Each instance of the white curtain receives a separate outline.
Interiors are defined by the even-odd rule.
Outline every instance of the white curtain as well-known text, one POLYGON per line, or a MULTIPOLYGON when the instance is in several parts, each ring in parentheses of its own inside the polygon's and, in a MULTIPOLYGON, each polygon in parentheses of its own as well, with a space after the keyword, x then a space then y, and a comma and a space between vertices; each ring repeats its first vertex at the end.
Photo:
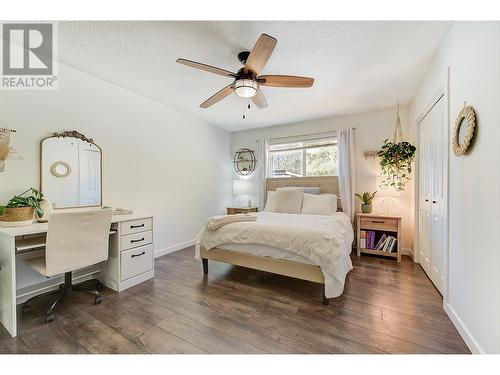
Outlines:
POLYGON ((338 144, 339 162, 339 186, 341 203, 343 211, 349 216, 352 222, 354 222, 355 206, 355 181, 354 158, 354 129, 343 129, 339 131, 337 140, 338 144))
MULTIPOLYGON (((261 211, 265 210, 264 209, 267 191, 266 193, 266 179, 268 175, 268 171, 270 167, 268 164, 269 154, 268 155, 269 145, 269 139, 261 139, 260 159, 259 174, 261 185, 259 197, 259 206, 261 211)), ((256 162, 259 163, 259 160, 256 162)))

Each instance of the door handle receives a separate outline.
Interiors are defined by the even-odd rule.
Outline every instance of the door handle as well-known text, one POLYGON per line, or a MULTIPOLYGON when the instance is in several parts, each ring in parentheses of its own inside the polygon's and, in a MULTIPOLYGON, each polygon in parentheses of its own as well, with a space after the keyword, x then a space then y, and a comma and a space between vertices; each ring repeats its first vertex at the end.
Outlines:
POLYGON ((137 254, 132 254, 131 257, 132 258, 138 257, 144 255, 145 255, 145 251, 141 252, 143 253, 137 254))
POLYGON ((432 202, 433 204, 437 203, 437 201, 433 200, 432 202))
POLYGON ((425 202, 428 202, 429 200, 430 199, 425 199, 425 202))
POLYGON ((142 225, 131 225, 130 228, 131 229, 139 228, 144 227, 144 224, 140 224, 142 225))
POLYGON ((143 238, 135 240, 132 240, 129 242, 133 243, 140 242, 145 240, 144 236, 143 238))

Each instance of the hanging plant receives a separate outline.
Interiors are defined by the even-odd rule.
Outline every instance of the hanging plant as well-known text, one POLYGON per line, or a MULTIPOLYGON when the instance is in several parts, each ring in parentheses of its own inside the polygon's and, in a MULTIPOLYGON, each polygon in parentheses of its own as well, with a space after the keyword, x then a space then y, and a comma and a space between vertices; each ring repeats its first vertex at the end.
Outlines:
POLYGON ((403 191, 406 183, 411 179, 412 165, 415 155, 416 147, 407 142, 395 143, 386 139, 382 148, 377 154, 381 158, 380 163, 383 175, 387 177, 381 182, 380 186, 383 190, 389 187, 394 187, 396 191, 403 191))
POLYGON ((383 175, 387 177, 380 183, 379 187, 382 189, 386 189, 392 187, 397 191, 403 191, 407 182, 411 179, 412 163, 415 157, 416 147, 408 142, 402 141, 403 138, 401 124, 399 114, 399 105, 398 103, 396 122, 394 133, 393 141, 385 140, 381 150, 376 153, 380 158, 380 164, 383 175))

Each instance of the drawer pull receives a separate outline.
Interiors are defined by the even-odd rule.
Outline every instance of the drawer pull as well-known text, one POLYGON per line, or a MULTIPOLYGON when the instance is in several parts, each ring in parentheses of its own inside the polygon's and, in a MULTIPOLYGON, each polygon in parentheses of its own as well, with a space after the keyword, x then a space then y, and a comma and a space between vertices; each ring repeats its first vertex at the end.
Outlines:
POLYGON ((133 243, 140 242, 145 240, 144 236, 143 238, 135 240, 132 240, 129 242, 133 243))
POLYGON ((131 224, 130 229, 141 228, 145 226, 144 223, 143 224, 137 225, 132 225, 131 224))
POLYGON ((371 220, 372 223, 378 223, 382 224, 386 222, 382 220, 371 220))
POLYGON ((131 257, 132 258, 138 257, 144 255, 145 255, 145 251, 141 252, 143 253, 137 254, 132 254, 131 257))

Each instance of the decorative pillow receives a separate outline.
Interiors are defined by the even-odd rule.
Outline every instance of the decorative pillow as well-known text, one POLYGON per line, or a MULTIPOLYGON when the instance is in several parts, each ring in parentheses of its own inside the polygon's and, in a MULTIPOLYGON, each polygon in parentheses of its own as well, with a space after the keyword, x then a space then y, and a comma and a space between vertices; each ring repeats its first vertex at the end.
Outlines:
POLYGON ((266 204, 264 210, 266 212, 274 212, 275 202, 275 196, 276 192, 274 191, 268 191, 267 194, 266 204))
POLYGON ((300 187, 296 188, 280 188, 276 189, 274 211, 272 212, 283 213, 299 214, 301 210, 303 197, 303 188, 300 187))
POLYGON ((333 215, 337 210, 337 196, 334 194, 322 194, 320 195, 304 194, 303 199, 301 214, 331 215, 333 215))

